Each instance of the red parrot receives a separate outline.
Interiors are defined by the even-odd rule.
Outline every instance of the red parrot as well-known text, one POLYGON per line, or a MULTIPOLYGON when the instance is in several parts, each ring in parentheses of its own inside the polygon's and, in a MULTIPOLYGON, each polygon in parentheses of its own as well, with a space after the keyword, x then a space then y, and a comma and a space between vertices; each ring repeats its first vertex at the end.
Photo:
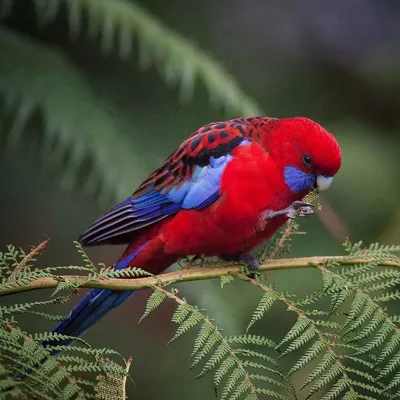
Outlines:
MULTIPOLYGON (((157 275, 181 257, 187 255, 219 256, 225 259, 246 263, 254 269, 258 269, 258 260, 250 253, 254 247, 267 240, 289 218, 293 218, 296 210, 300 209, 300 217, 313 213, 313 208, 301 209, 311 205, 300 200, 313 188, 327 190, 341 165, 341 155, 340 148, 334 136, 314 121, 302 117, 279 119, 264 117, 249 117, 208 124, 202 127, 180 145, 164 164, 149 176, 130 197, 113 208, 94 222, 80 237, 80 243, 85 246, 109 244, 126 244, 127 248, 115 266, 117 270, 130 266, 140 268, 157 275)), ((71 315, 55 327, 54 331, 66 335, 79 336, 112 309, 118 307, 135 292, 92 289, 72 311, 71 315)))

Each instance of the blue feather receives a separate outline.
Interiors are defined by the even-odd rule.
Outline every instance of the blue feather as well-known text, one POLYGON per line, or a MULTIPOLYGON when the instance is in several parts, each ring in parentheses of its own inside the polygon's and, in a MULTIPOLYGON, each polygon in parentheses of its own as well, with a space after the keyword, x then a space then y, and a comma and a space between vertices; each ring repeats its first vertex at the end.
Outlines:
POLYGON ((210 158, 210 165, 202 167, 196 167, 195 172, 190 181, 190 185, 184 198, 181 205, 182 209, 198 209, 200 205, 210 204, 207 200, 211 198, 215 198, 215 195, 219 193, 221 177, 227 165, 232 159, 232 155, 227 155, 217 158, 219 159, 210 158))
POLYGON ((296 193, 310 189, 313 185, 316 179, 314 175, 310 173, 308 174, 295 167, 291 166, 286 166, 284 169, 284 178, 285 182, 292 192, 296 193))
MULTIPOLYGON (((198 165, 193 168, 190 178, 185 182, 182 176, 174 186, 164 188, 159 190, 154 187, 156 183, 149 181, 146 185, 146 191, 142 193, 129 198, 118 205, 94 222, 92 226, 87 229, 80 238, 81 244, 88 245, 107 243, 127 243, 135 231, 153 224, 184 209, 201 209, 208 206, 217 200, 220 195, 221 178, 227 166, 234 157, 228 153, 215 157, 210 155, 206 165, 198 165)), ((243 138, 236 146, 246 145, 250 142, 243 138)))
MULTIPOLYGON (((54 328, 53 332, 59 333, 65 335, 79 337, 107 313, 125 302, 136 292, 134 291, 114 291, 106 289, 92 289, 74 308, 68 318, 62 321, 54 328)), ((147 242, 127 257, 119 261, 115 267, 115 270, 120 270, 126 268, 145 246, 147 242)), ((68 340, 58 344, 66 345, 70 344, 73 340, 68 340)), ((45 342, 44 347, 51 342, 45 342)))

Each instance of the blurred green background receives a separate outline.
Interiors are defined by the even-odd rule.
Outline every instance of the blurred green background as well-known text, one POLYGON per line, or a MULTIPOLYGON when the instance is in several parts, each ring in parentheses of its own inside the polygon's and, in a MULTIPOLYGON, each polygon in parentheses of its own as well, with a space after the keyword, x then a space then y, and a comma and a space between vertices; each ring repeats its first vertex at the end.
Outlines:
MULTIPOLYGON (((399 154, 400 136, 400 3, 395 0, 376 2, 367 0, 306 2, 299 0, 252 0, 201 2, 196 1, 58 0, 0 1, 3 14, 0 27, 0 114, 1 248, 10 243, 26 248, 48 237, 53 241, 41 259, 42 265, 80 263, 72 242, 101 213, 133 192, 137 185, 165 159, 183 139, 208 122, 259 113, 273 117, 306 116, 317 121, 335 134, 342 147, 343 166, 325 200, 326 204, 319 216, 301 222, 301 228, 309 234, 295 237, 291 256, 340 254, 342 239, 400 243, 400 159, 399 154)), ((133 358, 132 373, 138 386, 129 388, 129 399, 186 399, 208 399, 214 396, 210 379, 194 380, 195 373, 188 370, 192 335, 167 348, 174 326, 170 321, 174 306, 165 304, 147 320, 137 325, 148 294, 142 290, 134 299, 109 315, 85 336, 92 345, 112 347, 133 358)), ((200 282, 178 286, 189 301, 207 309, 226 333, 242 333, 260 296, 239 283, 220 290, 218 282, 200 282)), ((280 288, 301 294, 318 286, 318 275, 312 271, 271 272, 270 278, 280 288)), ((292 322, 291 316, 278 310, 256 326, 255 330, 274 337, 282 337, 292 322)), ((122 248, 103 247, 89 250, 95 262, 114 263, 122 248)), ((32 318, 22 321, 24 328, 32 330, 51 329, 51 323, 32 318)), ((68 313, 69 305, 59 311, 68 313)))

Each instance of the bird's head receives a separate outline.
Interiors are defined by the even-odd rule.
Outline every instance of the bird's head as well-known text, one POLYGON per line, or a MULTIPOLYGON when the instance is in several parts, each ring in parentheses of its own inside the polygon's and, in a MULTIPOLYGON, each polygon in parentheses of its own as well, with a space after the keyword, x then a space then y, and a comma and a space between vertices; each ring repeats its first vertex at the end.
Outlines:
POLYGON ((333 181, 333 178, 340 168, 341 164, 341 153, 339 145, 334 136, 317 123, 309 119, 301 117, 281 119, 277 125, 267 146, 268 151, 277 158, 282 170, 285 182, 292 192, 297 193, 307 191, 313 188, 317 188, 321 191, 328 189, 333 181))

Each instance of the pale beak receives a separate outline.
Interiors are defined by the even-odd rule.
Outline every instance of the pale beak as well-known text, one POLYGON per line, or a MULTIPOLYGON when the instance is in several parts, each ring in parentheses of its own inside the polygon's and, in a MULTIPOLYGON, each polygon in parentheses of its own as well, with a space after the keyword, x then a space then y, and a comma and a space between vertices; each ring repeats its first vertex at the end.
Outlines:
POLYGON ((316 181, 319 191, 324 191, 328 189, 331 185, 333 180, 333 176, 330 176, 318 175, 316 181))

